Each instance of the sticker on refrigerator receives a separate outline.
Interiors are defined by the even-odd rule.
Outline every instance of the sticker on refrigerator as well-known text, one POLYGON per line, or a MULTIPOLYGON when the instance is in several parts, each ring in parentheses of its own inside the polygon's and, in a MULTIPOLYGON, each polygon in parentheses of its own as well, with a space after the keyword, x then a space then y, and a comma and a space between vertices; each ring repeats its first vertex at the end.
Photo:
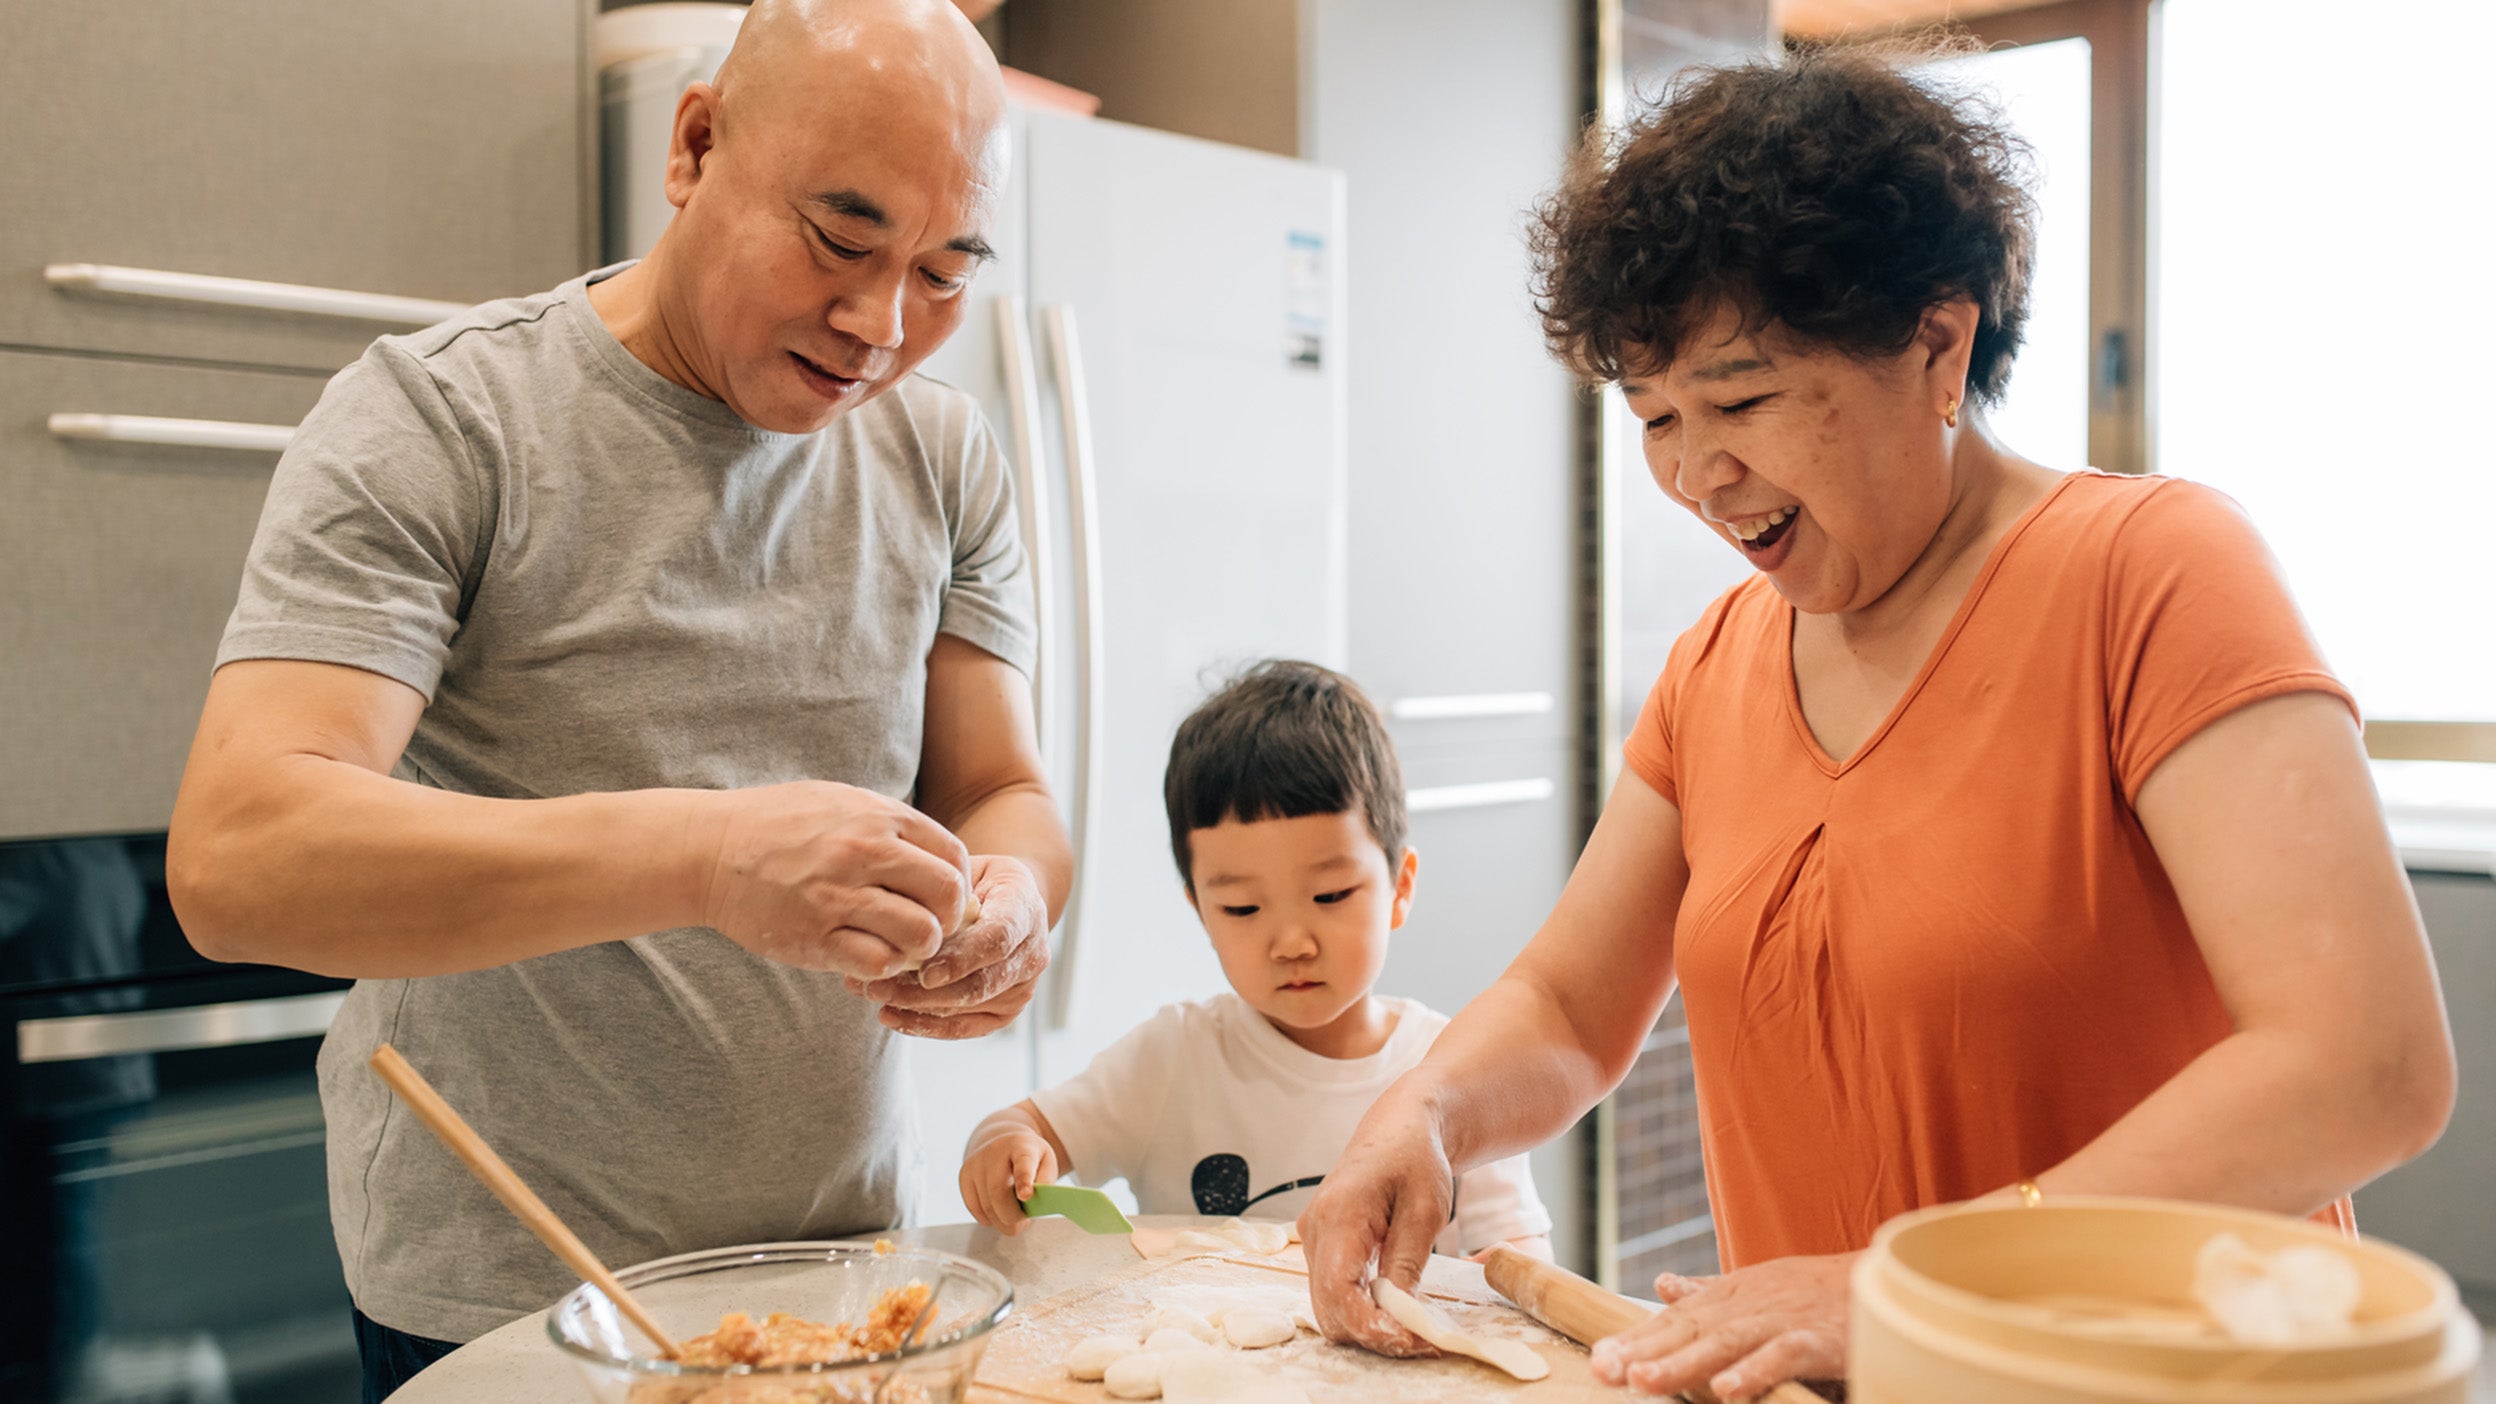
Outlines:
POLYGON ((1324 237, 1316 234, 1296 231, 1287 235, 1285 282, 1286 360, 1292 367, 1319 370, 1323 368, 1331 301, 1324 237))

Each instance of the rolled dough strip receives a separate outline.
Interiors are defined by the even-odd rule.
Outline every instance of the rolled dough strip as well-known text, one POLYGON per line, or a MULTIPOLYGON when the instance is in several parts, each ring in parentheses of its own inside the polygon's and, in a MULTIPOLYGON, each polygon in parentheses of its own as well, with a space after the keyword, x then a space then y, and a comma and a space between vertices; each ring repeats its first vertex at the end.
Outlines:
POLYGON ((1445 1352, 1478 1360, 1528 1383, 1548 1377, 1551 1365, 1523 1342, 1494 1338, 1479 1338, 1469 1335, 1384 1277, 1373 1278, 1372 1295, 1379 1307, 1404 1328, 1445 1352))

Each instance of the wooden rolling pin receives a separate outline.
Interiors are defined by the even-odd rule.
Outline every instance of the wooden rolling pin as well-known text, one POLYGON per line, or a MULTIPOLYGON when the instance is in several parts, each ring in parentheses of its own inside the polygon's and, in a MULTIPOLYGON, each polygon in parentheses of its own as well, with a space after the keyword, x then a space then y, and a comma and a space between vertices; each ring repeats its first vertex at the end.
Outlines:
MULTIPOLYGON (((1586 1346, 1646 1321, 1658 1309, 1606 1290, 1571 1272, 1504 1246, 1495 1246, 1483 1261, 1488 1284, 1538 1321, 1586 1346)), ((1799 1383, 1786 1382, 1758 1397, 1772 1404, 1825 1404, 1821 1397, 1799 1383)), ((1685 1390, 1681 1396, 1692 1404, 1722 1404, 1718 1397, 1702 1385, 1685 1390)))

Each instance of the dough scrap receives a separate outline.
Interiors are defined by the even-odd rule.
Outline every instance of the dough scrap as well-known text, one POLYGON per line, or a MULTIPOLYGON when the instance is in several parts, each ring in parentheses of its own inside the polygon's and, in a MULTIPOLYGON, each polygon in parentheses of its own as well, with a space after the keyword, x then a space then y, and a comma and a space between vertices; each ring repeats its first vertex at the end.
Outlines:
POLYGON ((1069 1377, 1079 1381, 1100 1381, 1113 1363, 1126 1356, 1138 1353, 1142 1347, 1135 1338, 1116 1335, 1098 1335, 1084 1339, 1069 1351, 1065 1363, 1069 1377))
POLYGON ((1175 1352, 1212 1350, 1213 1346, 1203 1338, 1185 1329, 1165 1327, 1152 1331, 1145 1339, 1141 1350, 1148 1354, 1166 1354, 1175 1352))
POLYGON ((1168 1257, 1236 1253, 1266 1256, 1280 1253, 1294 1241, 1295 1226, 1277 1221, 1232 1219, 1211 1226, 1182 1228, 1164 1227, 1139 1227, 1130 1238, 1140 1257, 1150 1260, 1168 1257))
POLYGON ((1221 1329, 1230 1346, 1244 1350, 1258 1350, 1280 1345, 1294 1338, 1298 1330, 1289 1316, 1282 1312, 1264 1308, 1242 1307, 1226 1311, 1221 1329))
POLYGON ((1467 1333, 1383 1276, 1372 1281, 1372 1296, 1379 1307, 1404 1328, 1443 1351, 1476 1359, 1523 1381, 1541 1380, 1550 1374, 1550 1364, 1523 1342, 1494 1338, 1478 1338, 1467 1333))

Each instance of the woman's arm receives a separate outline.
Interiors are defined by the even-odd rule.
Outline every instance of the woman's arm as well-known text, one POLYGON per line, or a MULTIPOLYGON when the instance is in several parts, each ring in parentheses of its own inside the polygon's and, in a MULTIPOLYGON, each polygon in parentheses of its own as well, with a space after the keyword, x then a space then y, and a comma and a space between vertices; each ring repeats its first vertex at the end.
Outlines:
POLYGON ((2455 1094, 2454 1060, 2438 984, 2414 900, 2384 824, 2356 725, 2337 699, 2306 692, 2256 702, 2209 725, 2163 760, 2141 787, 2135 809, 2178 897, 2235 1030, 2037 1183, 2049 1192, 2165 1196, 2307 1215, 2427 1148, 2442 1132, 2455 1094))
POLYGON ((1458 1014, 1421 1063, 1375 1103, 1301 1220, 1318 1322, 1329 1336, 1392 1354, 1412 1354, 1425 1348, 1375 1308, 1367 1292, 1374 1256, 1377 1275, 1413 1285, 1448 1215, 1454 1177, 1460 1170, 1537 1146, 1566 1128, 1625 1075, 1673 988, 1672 928, 1688 878, 1678 810, 1632 771, 1623 773, 1554 911, 1501 979, 1458 1014))

